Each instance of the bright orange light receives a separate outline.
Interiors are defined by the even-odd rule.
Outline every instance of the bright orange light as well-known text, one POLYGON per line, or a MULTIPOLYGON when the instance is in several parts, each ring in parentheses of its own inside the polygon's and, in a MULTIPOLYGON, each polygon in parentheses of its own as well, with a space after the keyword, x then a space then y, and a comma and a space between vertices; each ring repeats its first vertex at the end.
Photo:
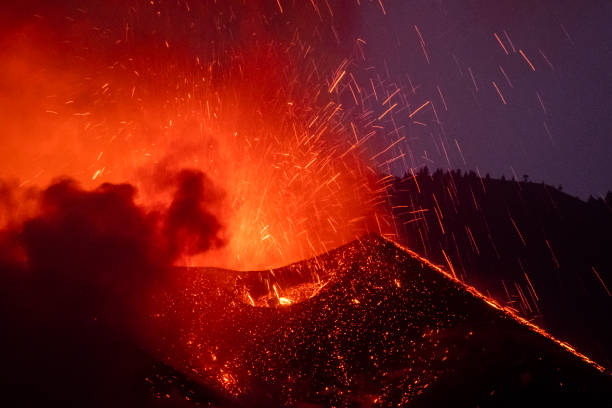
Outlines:
POLYGON ((167 40, 161 48, 125 51, 120 45, 110 44, 112 61, 107 58, 77 59, 77 63, 65 63, 55 55, 63 46, 49 38, 51 29, 42 22, 24 27, 3 38, 1 44, 6 46, 0 68, 0 73, 9 85, 0 104, 0 120, 4 128, 3 137, 7 147, 0 155, 3 166, 0 177, 17 179, 25 186, 42 186, 58 176, 69 176, 90 188, 105 182, 128 182, 139 186, 139 203, 154 208, 170 200, 170 192, 165 190, 167 173, 183 168, 195 168, 206 172, 219 189, 220 199, 216 211, 225 227, 227 246, 202 256, 181 260, 185 264, 203 264, 239 269, 255 269, 275 267, 319 254, 369 232, 376 194, 371 179, 374 173, 359 159, 359 149, 354 148, 354 128, 347 127, 342 105, 333 99, 323 81, 312 76, 313 71, 292 44, 271 44, 227 47, 227 57, 206 58, 175 50, 167 40))

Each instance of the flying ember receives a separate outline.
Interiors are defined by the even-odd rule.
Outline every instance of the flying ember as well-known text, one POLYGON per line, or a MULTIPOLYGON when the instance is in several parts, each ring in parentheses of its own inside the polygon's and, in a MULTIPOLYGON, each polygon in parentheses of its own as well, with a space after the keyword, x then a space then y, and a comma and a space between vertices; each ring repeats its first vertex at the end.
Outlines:
POLYGON ((582 41, 556 21, 580 14, 571 6, 529 7, 507 0, 491 6, 481 2, 362 0, 56 0, 26 0, 0 8, 0 322, 6 334, 0 346, 6 351, 0 393, 7 406, 243 407, 542 406, 612 405, 612 335, 606 318, 610 306, 612 194, 584 201, 547 184, 534 182, 505 159, 524 152, 532 166, 556 146, 560 94, 554 94, 553 80, 570 77, 559 60, 582 41), (556 24, 540 41, 529 26, 551 20, 556 24), (478 151, 487 159, 485 168, 472 166, 478 151), (505 11, 526 20, 523 33, 505 11), (511 179, 495 176, 502 164, 511 170, 511 179), (539 134, 528 133, 525 123, 537 122, 539 134), (507 136, 497 148, 496 132, 507 136))

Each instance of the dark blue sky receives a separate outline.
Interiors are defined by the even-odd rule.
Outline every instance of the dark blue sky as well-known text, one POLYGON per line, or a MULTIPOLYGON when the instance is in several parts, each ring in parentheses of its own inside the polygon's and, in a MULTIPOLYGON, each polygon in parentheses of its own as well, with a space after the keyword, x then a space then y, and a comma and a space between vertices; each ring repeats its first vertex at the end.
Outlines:
MULTIPOLYGON (((612 189, 612 110, 609 99, 612 94, 612 3, 604 0, 570 1, 564 0, 512 1, 386 0, 384 16, 377 0, 362 9, 357 30, 367 42, 368 63, 373 65, 380 74, 406 88, 410 81, 416 89, 415 93, 408 92, 409 103, 415 107, 428 100, 433 101, 442 126, 424 126, 404 121, 408 142, 414 153, 416 166, 427 163, 430 167, 448 167, 446 156, 440 153, 440 138, 446 141, 451 167, 478 169, 484 174, 512 176, 513 169, 520 178, 525 173, 534 181, 563 186, 565 192, 585 198, 591 194, 597 196, 612 189), (430 62, 426 60, 415 26, 421 33, 430 62), (508 51, 508 56, 495 37, 496 32, 508 51), (531 68, 518 50, 523 51, 535 69, 531 68), (448 110, 444 108, 437 86, 443 94, 448 110), (503 104, 495 86, 499 89, 507 103, 503 104), (461 148, 466 164, 458 153, 457 143, 461 148)), ((432 113, 423 112, 420 121, 432 125, 432 113)))

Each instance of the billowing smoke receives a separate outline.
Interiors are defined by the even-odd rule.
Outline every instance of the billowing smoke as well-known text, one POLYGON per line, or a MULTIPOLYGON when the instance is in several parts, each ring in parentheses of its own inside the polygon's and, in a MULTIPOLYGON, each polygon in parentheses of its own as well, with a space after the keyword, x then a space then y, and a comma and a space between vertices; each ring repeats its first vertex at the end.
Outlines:
POLYGON ((0 277, 3 338, 2 346, 8 357, 3 361, 2 382, 8 388, 1 393, 23 402, 72 400, 104 405, 116 397, 129 402, 130 398, 114 395, 127 389, 147 365, 146 353, 137 350, 141 344, 151 344, 145 328, 148 300, 154 287, 172 279, 172 265, 183 256, 196 254, 223 245, 222 223, 210 208, 221 197, 205 174, 191 169, 169 176, 172 200, 166 208, 147 209, 136 204, 136 188, 129 184, 104 184, 91 191, 82 189, 74 180, 66 179, 55 182, 40 192, 27 192, 36 210, 23 220, 16 197, 24 196, 21 191, 3 182, 2 199, 6 226, 0 232, 0 277))

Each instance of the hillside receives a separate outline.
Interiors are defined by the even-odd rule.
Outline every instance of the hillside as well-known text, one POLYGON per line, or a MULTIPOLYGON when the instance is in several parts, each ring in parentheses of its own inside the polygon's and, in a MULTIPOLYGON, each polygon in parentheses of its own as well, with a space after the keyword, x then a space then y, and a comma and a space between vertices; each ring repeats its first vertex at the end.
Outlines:
POLYGON ((610 377, 561 346, 502 311, 489 300, 445 275, 418 257, 379 237, 370 236, 313 259, 272 271, 238 273, 216 270, 183 270, 179 293, 171 291, 160 299, 160 312, 154 320, 168 343, 162 351, 170 365, 177 367, 191 378, 230 398, 234 404, 248 406, 393 406, 404 403, 421 406, 537 406, 542 401, 559 406, 596 406, 612 402, 610 377))
POLYGON ((417 174, 390 182, 390 200, 396 220, 396 229, 400 242, 437 263, 453 269, 457 277, 481 290, 557 335, 590 352, 607 365, 612 361, 612 330, 608 324, 612 303, 612 259, 608 256, 612 248, 612 200, 594 199, 585 202, 548 185, 526 181, 500 180, 457 171, 431 173, 425 168, 417 174))

